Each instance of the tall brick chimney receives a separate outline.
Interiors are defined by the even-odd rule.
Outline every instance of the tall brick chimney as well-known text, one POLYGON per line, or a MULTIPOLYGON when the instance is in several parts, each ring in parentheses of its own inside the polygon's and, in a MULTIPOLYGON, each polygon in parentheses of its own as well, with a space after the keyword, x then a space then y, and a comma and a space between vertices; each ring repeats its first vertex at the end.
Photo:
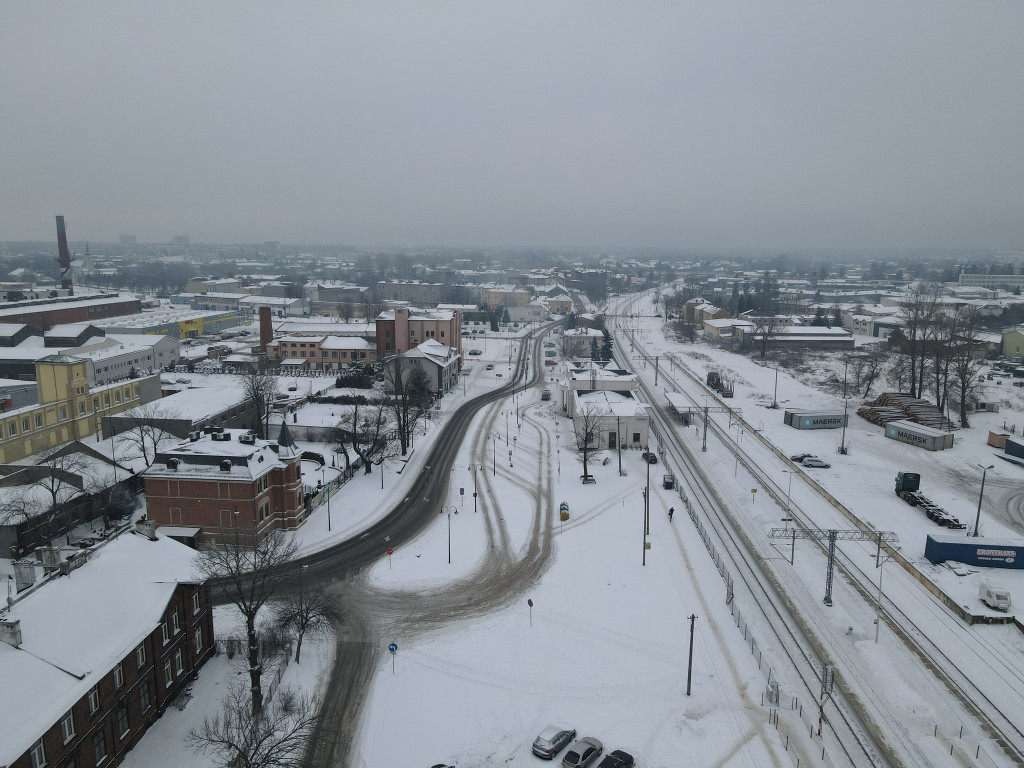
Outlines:
POLYGON ((259 352, 266 355, 267 349, 267 344, 273 340, 273 331, 271 313, 270 307, 262 306, 259 309, 259 352))

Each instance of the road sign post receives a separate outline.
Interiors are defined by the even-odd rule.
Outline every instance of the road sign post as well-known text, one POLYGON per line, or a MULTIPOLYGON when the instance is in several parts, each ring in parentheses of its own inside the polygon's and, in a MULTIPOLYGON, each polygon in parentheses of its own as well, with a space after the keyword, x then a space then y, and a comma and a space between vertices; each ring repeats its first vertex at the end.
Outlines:
POLYGON ((392 643, 388 645, 388 649, 392 656, 393 666, 393 676, 395 673, 395 658, 398 647, 396 643, 392 643))
POLYGON ((534 604, 532 600, 533 599, 528 599, 529 612, 530 620, 530 626, 532 629, 532 608, 534 604))
POLYGON ((386 553, 389 558, 389 570, 391 570, 391 557, 393 554, 393 548, 389 547, 386 551, 386 553))

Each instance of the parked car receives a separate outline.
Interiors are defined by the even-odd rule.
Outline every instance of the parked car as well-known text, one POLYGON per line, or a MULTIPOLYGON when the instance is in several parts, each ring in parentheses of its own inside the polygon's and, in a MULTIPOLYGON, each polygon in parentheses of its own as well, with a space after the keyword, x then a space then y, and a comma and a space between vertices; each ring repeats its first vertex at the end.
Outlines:
POLYGON ((813 468, 830 468, 831 465, 814 456, 809 456, 802 461, 803 466, 813 468))
POLYGON ((470 349, 468 353, 469 355, 478 356, 482 354, 482 350, 478 349, 473 348, 475 349, 470 349))
POLYGON ((576 737, 576 730, 563 725, 549 725, 541 731, 533 743, 532 750, 535 755, 545 759, 551 759, 576 737))
POLYGON ((583 737, 574 743, 565 754, 561 764, 563 768, 585 768, 593 764, 600 756, 603 751, 603 744, 597 739, 593 737, 583 737))
POLYGON ((620 750, 615 750, 605 756, 597 768, 633 768, 635 764, 634 758, 630 754, 620 750))
POLYGON ((674 489, 675 485, 675 479, 673 474, 669 473, 663 476, 663 489, 674 489))
POLYGON ((658 464, 658 459, 656 454, 648 451, 644 451, 641 455, 642 459, 651 464, 658 464))
POLYGON ((800 453, 789 456, 790 460, 797 463, 801 463, 805 458, 812 457, 814 454, 804 453, 800 453))
POLYGON ((494 370, 494 365, 492 364, 488 364, 485 369, 485 370, 490 371, 494 370))

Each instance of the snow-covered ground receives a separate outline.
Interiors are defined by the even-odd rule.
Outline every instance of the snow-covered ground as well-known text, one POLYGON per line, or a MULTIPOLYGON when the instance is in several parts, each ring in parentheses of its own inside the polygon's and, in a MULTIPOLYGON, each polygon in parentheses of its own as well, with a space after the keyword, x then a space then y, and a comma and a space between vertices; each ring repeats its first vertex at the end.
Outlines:
MULTIPOLYGON (((421 537, 379 561, 369 576, 373 589, 436 592, 474 573, 486 559, 497 526, 513 561, 524 558, 535 537, 551 536, 551 555, 534 582, 498 610, 436 629, 398 633, 380 641, 399 645, 394 657, 383 656, 368 701, 352 765, 532 765, 531 740, 548 722, 562 722, 636 756, 640 765, 794 765, 819 753, 820 745, 790 719, 777 732, 761 699, 767 677, 724 601, 724 584, 674 494, 659 487, 663 465, 652 467, 651 544, 644 564, 641 491, 648 467, 633 450, 622 453, 624 476, 619 476, 616 456, 590 464, 598 483, 581 486, 579 458, 572 446, 571 424, 533 389, 521 397, 522 427, 517 427, 511 399, 482 411, 455 462, 446 503, 460 510, 449 519, 443 514, 421 537), (685 696, 690 616, 695 614, 692 696, 685 696), (570 519, 560 525, 548 504, 569 503, 570 519), (538 514, 557 520, 548 533, 535 531, 538 514), (473 513, 473 464, 480 511, 473 513), (673 504, 678 512, 670 524, 666 510, 673 504), (787 725, 794 735, 785 753, 787 725)), ((681 345, 663 336, 659 319, 645 318, 652 353, 676 355, 701 379, 709 366, 732 371, 744 420, 785 452, 815 452, 834 467, 807 472, 863 519, 899 533, 904 553, 977 612, 975 574, 964 576, 923 561, 923 540, 927 532, 945 532, 892 494, 892 477, 898 469, 921 472, 927 495, 966 522, 976 504, 977 463, 998 464, 989 471, 982 533, 1016 538, 1018 532, 992 516, 997 500, 1019 486, 1018 468, 988 459, 987 430, 1006 419, 1022 424, 1019 413, 975 414, 972 429, 959 432, 953 450, 932 454, 883 438, 880 428, 851 415, 846 456, 836 454, 839 437, 834 431, 799 432, 781 424, 782 410, 769 410, 776 374, 753 361, 712 348, 681 345)), ((383 490, 378 467, 368 477, 360 472, 331 498, 331 532, 324 505, 296 534, 305 553, 354 534, 382 516, 403 496, 442 420, 466 398, 508 381, 508 340, 473 338, 463 343, 484 353, 471 358, 465 389, 447 396, 407 461, 385 467, 383 490)), ((220 657, 205 669, 183 714, 163 718, 132 755, 133 765, 152 766, 176 754, 182 764, 196 764, 170 730, 202 719, 215 689, 233 673, 220 657)), ((732 505, 747 504, 767 521, 783 517, 783 508, 763 493, 751 498, 752 480, 726 447, 710 439, 706 463, 732 505)), ((943 754, 938 741, 929 741, 933 698, 891 669, 891 693, 905 700, 908 727, 938 764, 943 754)), ((779 376, 779 404, 835 409, 842 399, 810 388, 782 372, 779 376)), ((872 653, 871 616, 837 608, 833 622, 856 627, 848 639, 861 653, 872 653)), ((796 563, 811 592, 820 589, 821 565, 798 546, 796 563)), ((797 474, 791 490, 794 505, 814 505, 816 498, 797 474)), ((336 418, 327 406, 308 406, 299 415, 305 424, 336 418)), ((304 676, 329 664, 329 652, 316 652, 302 665, 304 676)), ((872 663, 886 678, 886 633, 872 663)), ((753 450, 758 438, 734 429, 736 439, 753 450)), ((1017 592, 1016 572, 998 574, 1017 592)), ((659 375, 679 376, 670 362, 659 375)))

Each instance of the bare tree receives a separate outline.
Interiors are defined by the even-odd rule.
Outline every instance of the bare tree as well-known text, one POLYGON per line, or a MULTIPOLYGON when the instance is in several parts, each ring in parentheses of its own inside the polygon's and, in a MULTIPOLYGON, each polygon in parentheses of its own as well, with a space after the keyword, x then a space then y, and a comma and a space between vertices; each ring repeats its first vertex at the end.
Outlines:
POLYGON ((222 703, 221 712, 205 718, 202 724, 190 730, 187 740, 192 750, 209 755, 220 768, 297 768, 301 767, 317 718, 315 703, 310 698, 297 695, 288 689, 281 689, 272 701, 261 712, 252 712, 244 686, 236 685, 230 689, 222 703))
POLYGON ((279 531, 273 531, 262 539, 256 539, 255 531, 248 535, 239 535, 237 528, 233 540, 219 542, 216 547, 203 551, 196 562, 196 569, 203 580, 210 580, 219 593, 239 610, 245 620, 252 713, 257 716, 263 708, 262 676, 264 661, 261 657, 256 625, 259 613, 290 575, 285 565, 294 558, 297 548, 295 540, 279 531))
MULTIPOLYGON (((72 446, 63 446, 49 451, 36 465, 43 470, 29 485, 44 490, 49 502, 49 508, 46 521, 47 537, 54 536, 53 528, 55 521, 63 518, 67 502, 83 491, 84 483, 83 476, 86 470, 87 462, 86 457, 74 450, 72 446)), ((64 518, 65 533, 69 533, 70 521, 64 518)))
POLYGON ((409 360, 401 355, 395 355, 385 360, 382 368, 384 376, 384 386, 390 397, 388 403, 396 426, 401 455, 407 455, 413 427, 419 417, 429 405, 429 386, 427 382, 426 373, 421 366, 411 364, 409 360))
POLYGON ((902 349, 909 359, 909 393, 915 397, 921 397, 924 381, 925 347, 930 326, 934 323, 941 288, 937 285, 914 284, 910 289, 908 299, 901 305, 899 315, 904 324, 902 329, 904 340, 902 349))
POLYGON ((589 477, 588 462, 590 453, 595 450, 599 427, 604 418, 602 411, 592 403, 587 403, 577 410, 574 417, 574 431, 576 439, 577 447, 582 453, 583 467, 583 477, 589 477))
POLYGON ((784 318, 774 314, 751 318, 754 325, 753 337, 757 338, 760 348, 760 355, 762 359, 766 357, 768 348, 771 343, 777 336, 781 328, 784 327, 785 322, 784 318))
POLYGON ((859 354, 851 356, 851 369, 858 389, 863 389, 863 399, 868 397, 872 387, 881 375, 889 356, 881 346, 876 344, 859 354))
POLYGON ((179 437, 168 430, 169 422, 179 417, 179 412, 161 409, 159 401, 154 401, 126 412, 121 418, 127 428, 120 435, 120 441, 128 444, 138 450, 146 466, 150 466, 161 446, 179 437))
POLYGON ((263 369, 255 368, 240 376, 243 392, 251 409, 256 427, 256 436, 260 439, 266 439, 269 429, 269 418, 275 398, 278 392, 278 380, 276 376, 263 369))
POLYGON ((982 379, 980 372, 983 362, 984 343, 978 338, 980 316, 975 308, 966 308, 959 313, 955 321, 955 326, 951 346, 951 377, 950 386, 956 399, 962 428, 969 428, 967 413, 969 402, 976 397, 982 386, 982 379))
POLYGON ((337 621, 338 617, 334 601, 321 586, 305 587, 300 583, 298 592, 286 594, 274 607, 275 622, 281 630, 294 632, 296 637, 295 663, 300 663, 300 657, 303 640, 306 635, 314 636, 323 633, 337 621))

